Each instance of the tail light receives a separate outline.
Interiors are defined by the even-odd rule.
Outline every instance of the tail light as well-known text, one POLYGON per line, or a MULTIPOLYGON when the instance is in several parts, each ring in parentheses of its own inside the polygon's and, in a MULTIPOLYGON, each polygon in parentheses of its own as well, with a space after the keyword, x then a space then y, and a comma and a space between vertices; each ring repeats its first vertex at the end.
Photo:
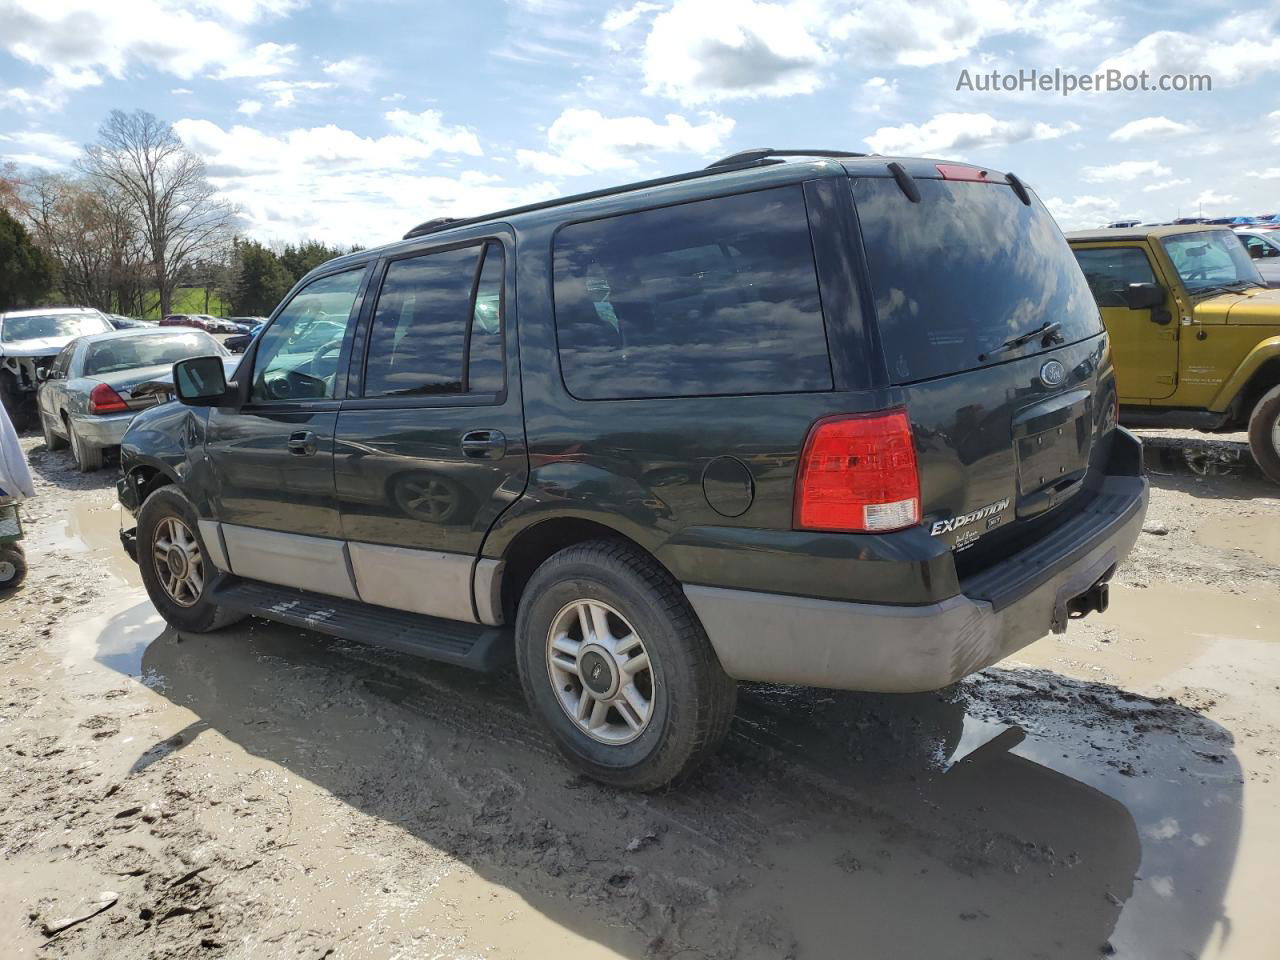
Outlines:
POLYGON ((819 420, 811 427, 800 459, 794 503, 794 526, 798 529, 849 532, 887 532, 919 524, 921 515, 918 471, 909 419, 902 409, 866 415, 842 415, 819 420))
POLYGON ((113 388, 106 384, 99 384, 90 391, 88 406, 89 412, 95 414, 117 413, 128 410, 127 404, 113 388))

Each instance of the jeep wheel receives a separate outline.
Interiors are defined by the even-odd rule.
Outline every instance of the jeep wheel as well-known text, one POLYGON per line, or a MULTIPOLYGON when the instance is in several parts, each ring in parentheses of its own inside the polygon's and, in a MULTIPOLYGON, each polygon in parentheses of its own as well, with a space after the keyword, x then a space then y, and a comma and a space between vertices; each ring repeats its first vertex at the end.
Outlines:
POLYGON ((166 486, 150 493, 138 513, 137 540, 137 558, 144 585, 155 608, 169 624, 178 629, 198 633, 214 631, 243 618, 242 614, 220 607, 209 599, 209 591, 216 574, 200 536, 195 511, 184 494, 176 487, 166 486))
POLYGON ((67 444, 67 440, 57 435, 51 427, 48 418, 41 412, 39 416, 45 444, 46 450, 51 452, 63 449, 67 444))
POLYGON ((521 679, 529 705, 567 760, 591 777, 617 787, 648 791, 661 787, 694 770, 726 736, 736 703, 736 684, 723 671, 702 628, 675 580, 646 555, 626 542, 600 540, 573 546, 553 555, 534 574, 523 592, 516 623, 516 652, 521 679))
POLYGON ((1256 462, 1264 474, 1273 482, 1280 483, 1280 386, 1276 386, 1263 395, 1254 407, 1249 420, 1248 433, 1251 452, 1256 462))

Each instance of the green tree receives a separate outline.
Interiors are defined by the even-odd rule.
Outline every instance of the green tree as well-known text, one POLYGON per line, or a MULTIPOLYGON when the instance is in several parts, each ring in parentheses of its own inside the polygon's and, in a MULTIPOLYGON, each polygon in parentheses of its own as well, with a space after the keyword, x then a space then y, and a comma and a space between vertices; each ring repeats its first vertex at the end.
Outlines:
POLYGON ((306 240, 297 245, 289 244, 283 247, 279 254, 279 261, 295 283, 314 268, 344 253, 339 248, 332 248, 318 240, 306 240))
POLYGON ((24 226, 4 210, 0 210, 0 310, 33 304, 51 289, 54 280, 53 263, 33 241, 24 226))
POLYGON ((234 279, 230 284, 232 315, 268 315, 293 285, 294 280, 271 249, 255 241, 246 239, 236 241, 233 252, 231 269, 234 273, 234 279))

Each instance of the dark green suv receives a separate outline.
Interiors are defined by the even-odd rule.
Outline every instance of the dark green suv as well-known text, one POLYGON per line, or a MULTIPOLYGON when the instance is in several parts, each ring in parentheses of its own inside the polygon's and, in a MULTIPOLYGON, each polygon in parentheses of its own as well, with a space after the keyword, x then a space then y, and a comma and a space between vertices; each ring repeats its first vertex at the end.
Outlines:
POLYGON ((428 221, 397 243, 333 260, 306 276, 280 305, 228 384, 220 363, 197 358, 174 367, 179 400, 142 413, 124 439, 119 497, 138 522, 126 535, 156 609, 178 629, 204 632, 251 614, 481 669, 515 657, 531 709, 571 761, 601 781, 646 790, 669 782, 711 752, 729 729, 739 679, 900 693, 940 688, 1107 604, 1107 583, 1139 533, 1148 495, 1138 441, 1116 425, 1116 393, 1106 331, 1073 255, 1045 208, 1017 177, 968 166, 840 153, 754 150, 702 170, 461 221, 428 221))

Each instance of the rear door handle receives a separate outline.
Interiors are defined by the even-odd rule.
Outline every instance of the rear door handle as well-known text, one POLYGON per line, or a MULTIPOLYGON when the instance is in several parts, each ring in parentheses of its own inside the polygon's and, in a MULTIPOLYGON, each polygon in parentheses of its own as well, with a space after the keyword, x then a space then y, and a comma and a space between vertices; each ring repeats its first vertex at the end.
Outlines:
POLYGON ((465 457, 473 459, 498 459, 505 455, 506 449, 506 437, 498 430, 474 430, 466 433, 461 437, 460 446, 465 457))
POLYGON ((290 434, 287 445, 291 454, 301 456, 307 456, 316 454, 316 435, 310 431, 301 431, 290 434))

